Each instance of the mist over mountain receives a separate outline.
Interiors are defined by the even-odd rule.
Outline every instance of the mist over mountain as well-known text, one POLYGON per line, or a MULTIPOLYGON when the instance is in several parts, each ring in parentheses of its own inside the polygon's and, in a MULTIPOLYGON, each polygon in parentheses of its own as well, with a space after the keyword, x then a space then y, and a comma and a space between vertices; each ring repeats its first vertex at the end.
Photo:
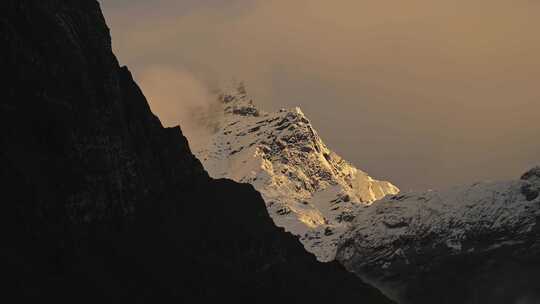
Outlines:
MULTIPOLYGON (((483 180, 512 179, 537 164, 540 142, 531 139, 538 135, 537 114, 540 110, 540 92, 536 87, 540 75, 540 42, 537 31, 540 26, 540 2, 531 0, 465 0, 443 1, 421 0, 397 1, 364 0, 360 1, 296 0, 243 0, 209 1, 193 0, 111 1, 103 0, 104 11, 115 35, 113 46, 130 67, 144 91, 151 91, 152 82, 142 81, 157 66, 188 73, 210 89, 218 88, 232 78, 244 80, 259 107, 270 112, 298 106, 316 124, 319 134, 335 152, 374 176, 384 176, 405 191, 435 189, 483 180)), ((184 124, 181 116, 165 120, 167 113, 184 100, 178 99, 156 110, 166 125, 184 124)), ((157 98, 150 98, 150 105, 162 104, 157 98)))

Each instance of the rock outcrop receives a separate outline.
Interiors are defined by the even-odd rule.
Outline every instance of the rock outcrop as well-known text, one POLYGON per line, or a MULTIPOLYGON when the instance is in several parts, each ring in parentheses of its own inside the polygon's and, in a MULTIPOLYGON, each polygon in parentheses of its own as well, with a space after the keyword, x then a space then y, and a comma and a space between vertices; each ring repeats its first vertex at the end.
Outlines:
POLYGON ((163 128, 157 117, 152 114, 144 97, 127 68, 120 67, 112 52, 109 32, 96 0, 5 0, 0 3, 0 72, 2 76, 0 110, 0 181, 3 191, 0 205, 2 280, 3 296, 20 302, 53 300, 57 302, 94 303, 113 302, 160 303, 172 301, 195 303, 211 300, 249 300, 254 301, 391 303, 377 291, 366 285, 336 263, 322 264, 304 250, 295 237, 274 226, 261 197, 252 187, 227 180, 211 180, 191 151, 179 128, 163 128))

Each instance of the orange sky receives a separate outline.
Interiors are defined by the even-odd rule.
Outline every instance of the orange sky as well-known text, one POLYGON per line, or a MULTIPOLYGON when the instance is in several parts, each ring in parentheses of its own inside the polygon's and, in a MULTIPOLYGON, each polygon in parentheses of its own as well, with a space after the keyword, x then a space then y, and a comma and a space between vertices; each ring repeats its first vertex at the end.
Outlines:
POLYGON ((484 179, 515 178, 528 167, 540 163, 540 92, 539 88, 540 72, 540 2, 529 0, 456 0, 452 1, 426 0, 391 1, 371 0, 342 1, 308 0, 285 1, 239 0, 138 1, 117 0, 104 2, 104 10, 113 34, 113 44, 121 62, 130 66, 150 100, 151 106, 167 125, 180 124, 189 129, 190 121, 185 109, 194 105, 208 103, 210 90, 233 78, 244 80, 257 103, 270 110, 283 107, 300 105, 331 148, 375 177, 389 179, 404 190, 449 186, 484 179))

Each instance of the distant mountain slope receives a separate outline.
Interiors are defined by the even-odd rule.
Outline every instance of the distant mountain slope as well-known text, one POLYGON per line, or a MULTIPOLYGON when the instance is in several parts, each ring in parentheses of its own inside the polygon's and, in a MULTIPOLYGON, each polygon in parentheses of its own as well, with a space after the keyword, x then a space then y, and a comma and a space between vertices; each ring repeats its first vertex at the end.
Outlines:
POLYGON ((212 180, 194 156, 179 128, 163 128, 159 120, 151 112, 146 100, 126 68, 120 67, 112 52, 109 32, 96 0, 5 0, 0 2, 0 71, 3 80, 0 84, 0 182, 3 191, 0 206, 0 258, 3 298, 20 303, 52 302, 57 303, 187 303, 226 302, 391 303, 386 298, 335 263, 322 264, 303 249, 294 236, 274 226, 259 195, 252 187, 227 180, 212 180))
POLYGON ((212 115, 212 117, 221 117, 210 140, 200 147, 194 148, 195 153, 203 163, 210 175, 216 178, 230 178, 239 182, 250 183, 262 194, 270 214, 277 225, 299 236, 308 251, 313 252, 320 260, 327 261, 334 259, 337 241, 356 213, 356 209, 364 207, 388 194, 398 194, 398 188, 388 182, 375 180, 340 157, 326 146, 302 111, 298 108, 270 113, 264 112, 255 106, 247 94, 244 86, 240 84, 222 92, 219 97, 221 106, 217 111, 223 111, 224 115, 212 115))
POLYGON ((404 193, 386 198, 359 212, 350 230, 344 236, 336 258, 349 269, 403 303, 540 303, 540 188, 540 166, 524 174, 520 180, 478 183, 468 186, 456 187, 443 191, 431 191, 420 193, 404 193))

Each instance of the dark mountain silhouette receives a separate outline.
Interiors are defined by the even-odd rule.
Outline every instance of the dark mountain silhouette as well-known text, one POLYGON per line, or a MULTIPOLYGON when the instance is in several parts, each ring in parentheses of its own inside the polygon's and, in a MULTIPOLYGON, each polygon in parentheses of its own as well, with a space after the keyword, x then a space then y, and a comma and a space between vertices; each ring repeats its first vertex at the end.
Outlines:
POLYGON ((130 301, 138 303, 174 300, 189 302, 250 299, 258 303, 275 300, 319 302, 349 300, 358 303, 391 303, 376 290, 363 283, 336 263, 322 264, 304 250, 296 238, 273 225, 259 194, 252 187, 225 180, 211 180, 193 154, 179 128, 163 128, 158 118, 152 114, 145 98, 126 67, 120 67, 112 52, 109 32, 97 2, 93 0, 5 0, 0 2, 0 70, 2 74, 0 112, 1 118, 0 180, 3 192, 0 207, 1 254, 4 297, 15 296, 18 302, 52 299, 56 302, 91 302, 130 301))

